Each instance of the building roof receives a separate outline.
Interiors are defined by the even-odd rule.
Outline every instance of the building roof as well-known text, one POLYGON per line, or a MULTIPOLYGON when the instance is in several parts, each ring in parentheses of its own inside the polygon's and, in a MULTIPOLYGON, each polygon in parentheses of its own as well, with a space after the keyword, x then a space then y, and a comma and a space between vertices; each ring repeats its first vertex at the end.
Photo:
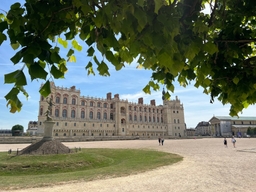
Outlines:
POLYGON ((254 116, 255 117, 251 116, 241 116, 237 117, 236 115, 236 117, 226 116, 214 116, 210 119, 215 118, 216 118, 220 120, 255 120, 256 122, 256 117, 254 116))
POLYGON ((248 128, 248 127, 252 128, 256 128, 256 125, 232 125, 232 127, 237 128, 248 128))

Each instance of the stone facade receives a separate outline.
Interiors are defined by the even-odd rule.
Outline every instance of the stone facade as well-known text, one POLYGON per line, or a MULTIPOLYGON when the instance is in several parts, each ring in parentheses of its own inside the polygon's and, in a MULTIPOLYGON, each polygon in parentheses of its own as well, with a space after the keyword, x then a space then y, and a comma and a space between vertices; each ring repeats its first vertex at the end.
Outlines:
POLYGON ((193 128, 190 128, 186 129, 186 136, 195 136, 195 129, 193 128))
POLYGON ((33 135, 37 135, 38 126, 38 122, 36 121, 29 121, 28 125, 27 134, 33 136, 33 135))
MULTIPOLYGON (((54 103, 50 112, 51 117, 55 123, 53 129, 53 137, 73 136, 103 136, 137 136, 141 137, 162 136, 184 136, 185 131, 184 108, 177 96, 175 100, 164 100, 162 105, 156 106, 155 100, 151 100, 149 104, 143 104, 143 98, 138 98, 138 103, 131 102, 119 98, 119 94, 115 94, 113 98, 111 93, 107 93, 106 99, 81 96, 80 91, 74 86, 67 88, 59 87, 51 83, 51 93, 50 97, 54 103)), ((41 97, 39 103, 38 128, 38 133, 39 135, 44 133, 44 122, 46 119, 46 113, 49 108, 49 99, 41 97)))
POLYGON ((214 130, 214 135, 217 136, 227 136, 229 137, 233 135, 239 136, 243 136, 246 135, 246 132, 249 127, 253 128, 256 127, 256 117, 245 117, 239 116, 241 117, 220 116, 213 116, 209 121, 211 125, 211 129, 214 130))
POLYGON ((211 136, 212 134, 211 127, 209 123, 209 122, 202 121, 198 123, 195 129, 195 135, 206 136, 211 136))

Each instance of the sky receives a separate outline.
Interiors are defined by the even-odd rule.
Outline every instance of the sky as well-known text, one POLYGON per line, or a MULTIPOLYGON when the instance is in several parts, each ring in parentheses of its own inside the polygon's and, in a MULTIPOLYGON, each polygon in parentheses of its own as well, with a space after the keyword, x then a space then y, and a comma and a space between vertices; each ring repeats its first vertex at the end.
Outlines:
MULTIPOLYGON (((112 95, 119 94, 120 99, 126 99, 130 102, 138 102, 138 98, 143 97, 144 101, 144 104, 150 104, 150 100, 155 99, 156 101, 156 105, 162 105, 162 85, 159 91, 152 91, 150 95, 143 92, 142 90, 151 78, 152 70, 136 69, 137 64, 126 65, 122 70, 116 71, 110 64, 109 69, 111 76, 107 77, 100 76, 95 69, 95 76, 92 75, 88 76, 85 67, 90 59, 87 55, 86 50, 86 44, 80 41, 81 45, 85 48, 80 52, 75 52, 77 62, 73 63, 68 63, 68 71, 65 75, 65 79, 54 80, 55 86, 65 87, 69 88, 74 85, 78 90, 79 88, 82 96, 88 96, 100 98, 106 98, 106 94, 111 91, 112 95)), ((13 85, 11 84, 4 84, 4 75, 21 68, 23 64, 13 64, 10 59, 15 53, 11 47, 9 42, 7 39, 0 47, 0 129, 11 129, 14 125, 19 124, 23 126, 25 131, 28 127, 28 121, 37 121, 38 117, 40 95, 39 91, 41 84, 45 81, 40 79, 31 81, 30 77, 27 75, 27 81, 28 85, 24 87, 29 95, 28 99, 21 94, 19 98, 23 104, 21 112, 11 113, 4 96, 12 89, 13 85)), ((171 99, 175 99, 176 95, 179 98, 184 107, 184 111, 185 121, 187 128, 195 128, 198 123, 202 121, 208 121, 214 116, 229 116, 230 105, 222 105, 216 98, 213 104, 210 103, 210 96, 203 93, 203 88, 194 88, 193 83, 185 88, 180 86, 176 81, 175 83, 175 92, 171 94, 171 99)), ((252 105, 239 114, 241 116, 255 116, 256 106, 252 105)), ((0 8, 0 13, 9 9, 10 5, 18 0, 9 0, 7 1, 1 1, 0 8)), ((68 49, 63 48, 62 51, 63 55, 68 49)), ((28 74, 26 69, 24 74, 28 74)), ((20 1, 22 5, 23 0, 20 1)))

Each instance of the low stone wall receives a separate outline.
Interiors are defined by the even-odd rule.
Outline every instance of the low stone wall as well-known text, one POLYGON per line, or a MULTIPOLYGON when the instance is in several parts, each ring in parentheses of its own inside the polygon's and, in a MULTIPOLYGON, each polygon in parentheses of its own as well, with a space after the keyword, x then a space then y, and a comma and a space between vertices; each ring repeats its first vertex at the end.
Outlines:
MULTIPOLYGON (((62 142, 77 142, 94 141, 98 141, 115 140, 132 140, 141 139, 141 138, 132 136, 134 137, 114 136, 111 136, 107 137, 55 137, 53 138, 62 142)), ((29 143, 34 143, 39 141, 44 137, 25 137, 21 136, 17 137, 13 136, 11 137, 0 137, 0 144, 10 144, 29 143)))

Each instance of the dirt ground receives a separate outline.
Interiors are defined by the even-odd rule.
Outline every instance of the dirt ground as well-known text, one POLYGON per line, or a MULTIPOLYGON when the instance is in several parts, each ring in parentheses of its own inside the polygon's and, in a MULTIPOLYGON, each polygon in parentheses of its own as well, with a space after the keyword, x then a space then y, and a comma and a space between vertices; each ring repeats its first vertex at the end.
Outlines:
MULTIPOLYGON (((236 148, 232 146, 231 139, 228 139, 228 148, 224 148, 223 138, 212 138, 210 139, 195 139, 173 140, 165 140, 164 145, 159 147, 157 140, 112 141, 83 142, 75 143, 63 143, 67 146, 72 148, 76 147, 87 148, 144 148, 153 149, 178 154, 184 157, 183 161, 173 165, 163 167, 150 171, 144 173, 117 178, 113 178, 88 182, 70 183, 48 187, 18 190, 22 192, 82 192, 86 191, 95 192, 152 192, 218 192, 256 192, 256 138, 245 138, 237 139, 236 148)), ((0 144, 0 151, 6 151, 9 149, 15 150, 26 147, 29 144, 22 144, 18 145, 10 144, 0 144)))

